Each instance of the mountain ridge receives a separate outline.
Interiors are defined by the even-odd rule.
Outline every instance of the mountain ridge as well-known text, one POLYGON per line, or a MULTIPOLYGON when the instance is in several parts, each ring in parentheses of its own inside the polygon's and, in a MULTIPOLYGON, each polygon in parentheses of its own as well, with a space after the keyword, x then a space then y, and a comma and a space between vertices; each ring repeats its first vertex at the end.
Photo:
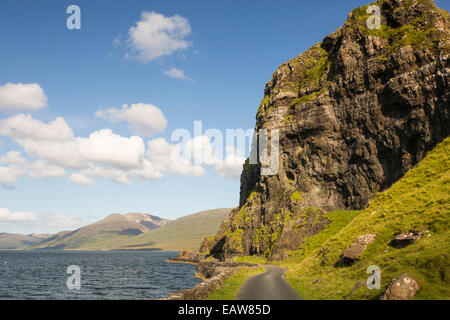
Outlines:
POLYGON ((124 214, 113 213, 100 220, 72 231, 63 231, 50 235, 27 235, 0 233, 0 249, 54 249, 77 250, 122 250, 155 249, 171 250, 175 251, 195 249, 199 247, 204 237, 214 235, 217 231, 221 223, 231 209, 223 208, 202 211, 184 216, 174 220, 168 220, 150 214, 132 212, 124 214))

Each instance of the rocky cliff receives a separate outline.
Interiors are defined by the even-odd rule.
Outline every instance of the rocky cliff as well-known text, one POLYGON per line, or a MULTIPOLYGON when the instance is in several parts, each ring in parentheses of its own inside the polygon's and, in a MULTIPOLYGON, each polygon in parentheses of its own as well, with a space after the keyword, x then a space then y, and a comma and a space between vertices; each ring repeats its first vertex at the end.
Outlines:
POLYGON ((448 12, 437 8, 432 0, 379 0, 373 3, 381 8, 381 29, 368 29, 366 22, 370 16, 367 12, 367 6, 353 10, 342 27, 302 54, 280 66, 266 86, 263 100, 257 112, 255 129, 279 129, 280 163, 278 174, 270 176, 261 176, 260 165, 245 164, 241 179, 240 204, 223 223, 219 232, 209 247, 213 253, 222 255, 257 254, 280 257, 285 251, 297 248, 304 238, 322 230, 329 223, 323 216, 323 210, 362 209, 376 193, 387 188, 423 159, 427 152, 450 134, 449 91, 450 22, 448 12))

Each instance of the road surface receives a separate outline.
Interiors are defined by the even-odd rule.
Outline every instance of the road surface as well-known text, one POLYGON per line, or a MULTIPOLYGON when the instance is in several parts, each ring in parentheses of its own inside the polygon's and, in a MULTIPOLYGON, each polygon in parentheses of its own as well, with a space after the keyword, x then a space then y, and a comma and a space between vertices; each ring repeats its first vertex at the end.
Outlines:
POLYGON ((287 269, 276 266, 264 266, 267 271, 261 274, 250 277, 243 285, 237 295, 237 300, 303 300, 299 294, 282 278, 287 269))

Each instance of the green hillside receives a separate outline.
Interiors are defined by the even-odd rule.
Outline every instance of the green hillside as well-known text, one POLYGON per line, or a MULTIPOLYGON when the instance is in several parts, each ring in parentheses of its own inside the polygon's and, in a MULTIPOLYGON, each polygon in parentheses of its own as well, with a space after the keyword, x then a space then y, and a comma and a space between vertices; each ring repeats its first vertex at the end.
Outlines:
POLYGON ((123 246, 122 248, 132 249, 151 248, 159 248, 167 250, 198 250, 204 238, 208 236, 212 236, 216 234, 222 221, 228 216, 230 209, 216 209, 201 212, 194 214, 182 217, 176 220, 170 222, 166 225, 160 228, 147 232, 136 237, 123 246))
POLYGON ((35 249, 51 248, 56 249, 108 249, 117 242, 123 241, 127 241, 138 235, 166 224, 169 221, 158 217, 140 213, 129 213, 124 215, 116 214, 112 214, 97 222, 78 229, 74 231, 61 233, 55 235, 38 245, 31 247, 35 249))
POLYGON ((30 249, 60 249, 83 250, 146 249, 155 248, 167 250, 176 250, 198 249, 203 239, 207 236, 213 235, 218 231, 220 224, 229 213, 230 209, 216 209, 185 216, 173 221, 166 220, 153 216, 141 214, 113 214, 100 221, 73 231, 61 233, 50 237, 47 241, 30 247, 30 249), (159 224, 157 227, 149 224, 159 224))
MULTIPOLYGON (((450 232, 449 228, 450 216, 450 138, 446 138, 414 168, 390 188, 376 197, 364 211, 350 211, 328 212, 327 216, 331 222, 327 228, 314 236, 308 238, 299 250, 290 253, 286 260, 274 263, 289 267, 285 278, 305 299, 378 299, 392 279, 400 274, 407 273, 415 278, 422 286, 415 299, 448 299, 450 295, 450 232), (376 234, 375 242, 369 246, 356 263, 351 266, 339 267, 335 265, 342 254, 359 235, 376 234), (426 236, 406 248, 396 249, 389 244, 396 233, 431 230, 426 236), (356 283, 368 279, 367 268, 372 265, 380 266, 381 272, 381 290, 370 290, 364 285, 349 296, 356 283)), ((239 261, 248 261, 261 262, 261 257, 242 257, 239 261)))
POLYGON ((30 235, 15 234, 5 233, 0 233, 0 249, 15 249, 37 244, 43 241, 51 235, 34 235, 36 234, 30 235))

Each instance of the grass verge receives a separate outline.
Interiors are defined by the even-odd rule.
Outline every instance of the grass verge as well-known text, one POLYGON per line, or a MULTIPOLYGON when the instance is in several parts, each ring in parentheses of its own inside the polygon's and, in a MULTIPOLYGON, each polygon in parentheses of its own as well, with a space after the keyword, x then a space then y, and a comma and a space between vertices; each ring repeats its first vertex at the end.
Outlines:
POLYGON ((226 280, 221 288, 215 289, 207 299, 208 300, 235 300, 238 293, 241 287, 248 278, 254 275, 264 272, 265 268, 262 267, 257 269, 244 267, 246 268, 242 268, 240 272, 232 276, 226 280))

